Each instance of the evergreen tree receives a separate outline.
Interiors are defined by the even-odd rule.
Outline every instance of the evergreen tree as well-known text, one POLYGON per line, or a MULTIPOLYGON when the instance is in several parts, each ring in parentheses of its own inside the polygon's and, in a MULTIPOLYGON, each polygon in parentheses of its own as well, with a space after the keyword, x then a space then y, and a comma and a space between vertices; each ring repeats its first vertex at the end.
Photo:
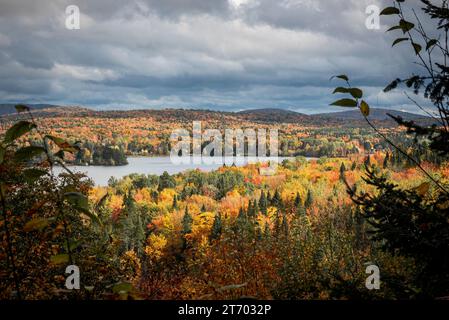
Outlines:
POLYGON ((219 239, 221 237, 222 229, 222 219, 220 214, 216 214, 214 220, 209 237, 210 241, 219 239))
POLYGON ((156 191, 152 191, 151 193, 151 197, 154 202, 158 203, 159 193, 156 191))
POLYGON ((253 203, 250 199, 248 207, 248 217, 253 218, 257 217, 258 209, 257 202, 255 199, 253 203))
POLYGON ((288 237, 289 229, 288 223, 287 219, 286 214, 283 214, 283 216, 281 226, 280 228, 282 233, 285 237, 288 237))
POLYGON ((271 236, 271 231, 269 226, 268 223, 265 223, 264 233, 263 235, 265 239, 269 239, 271 236))
POLYGON ((236 234, 237 236, 241 238, 241 240, 246 239, 248 239, 249 235, 249 233, 252 237, 254 231, 253 224, 251 221, 249 221, 247 212, 245 212, 244 208, 240 208, 239 214, 233 226, 233 230, 236 234))
POLYGON ((239 210, 239 214, 237 218, 238 221, 244 221, 246 219, 246 215, 245 211, 243 207, 242 206, 239 210))
POLYGON ((274 233, 276 237, 278 236, 281 228, 281 221, 279 211, 277 211, 274 223, 274 233))
POLYGON ((299 192, 297 192, 294 202, 294 205, 297 210, 302 204, 302 203, 299 192))
POLYGON ((263 236, 261 228, 259 223, 256 223, 256 238, 258 241, 262 240, 263 236))
POLYGON ((295 206, 295 210, 297 215, 302 216, 303 216, 307 213, 306 212, 304 205, 302 203, 299 193, 297 193, 294 204, 295 206))
POLYGON ((143 247, 146 237, 144 225, 140 214, 137 209, 136 204, 131 192, 128 192, 124 199, 124 207, 122 215, 120 220, 121 228, 122 252, 130 250, 135 250, 139 254, 143 254, 143 247))
POLYGON ((308 190, 306 199, 305 204, 304 204, 306 208, 310 208, 312 206, 313 202, 313 196, 311 191, 309 190, 308 190))
POLYGON ((253 209, 254 217, 257 217, 259 213, 259 209, 260 211, 259 206, 257 200, 254 200, 253 205, 253 209))
POLYGON ((345 177, 345 174, 346 168, 343 162, 342 161, 340 168, 340 180, 343 181, 344 181, 345 177))
POLYGON ((174 194, 172 207, 174 210, 178 209, 177 198, 176 194, 175 196, 174 194))
POLYGON ((134 235, 135 233, 135 248, 138 255, 141 256, 144 252, 144 246, 146 238, 145 227, 145 226, 142 220, 141 214, 138 211, 135 217, 134 235))
POLYGON ((248 218, 249 217, 253 217, 253 213, 252 200, 249 200, 247 211, 248 218))
POLYGON ((390 155, 389 152, 386 152, 386 153, 383 164, 383 167, 385 170, 388 166, 389 159, 390 155))
POLYGON ((173 188, 176 186, 176 182, 174 178, 170 175, 169 175, 167 171, 163 171, 165 172, 159 177, 159 183, 158 190, 161 191, 167 188, 173 188))
POLYGON ((260 210, 263 213, 261 214, 267 215, 267 209, 268 205, 267 203, 267 199, 263 190, 262 190, 259 202, 260 210))
POLYGON ((182 234, 184 235, 188 234, 192 232, 192 225, 193 219, 188 210, 188 206, 187 208, 186 206, 185 211, 182 221, 182 234))
POLYGON ((279 208, 281 206, 282 202, 282 200, 280 194, 278 190, 276 190, 272 200, 272 205, 275 206, 279 208))

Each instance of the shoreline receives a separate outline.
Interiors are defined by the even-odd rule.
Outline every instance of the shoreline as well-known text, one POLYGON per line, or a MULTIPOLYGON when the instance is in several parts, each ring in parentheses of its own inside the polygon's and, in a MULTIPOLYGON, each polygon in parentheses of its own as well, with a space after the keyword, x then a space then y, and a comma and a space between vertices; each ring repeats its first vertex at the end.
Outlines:
MULTIPOLYGON (((195 164, 209 166, 220 164, 221 163, 216 163, 217 160, 209 160, 212 159, 219 159, 219 157, 201 157, 188 156, 190 163, 182 163, 185 164, 195 164), (195 159, 206 159, 206 162, 195 163, 195 159)), ((340 159, 346 157, 318 157, 296 156, 279 156, 276 158, 281 158, 277 161, 280 163, 285 160, 294 160, 298 158, 303 158, 308 161, 314 160, 318 160, 323 158, 334 159, 340 159)), ((117 165, 104 165, 88 164, 84 165, 82 164, 66 163, 66 167, 92 167, 113 168, 117 167, 117 168, 129 166, 130 165, 129 160, 127 164, 117 165)), ((252 157, 240 157, 237 159, 243 159, 244 165, 253 163, 247 162, 249 158, 251 162, 255 159, 257 159, 256 163, 260 162, 264 163, 275 160, 276 157, 252 157), (262 161, 258 161, 258 159, 262 159, 262 161)), ((170 155, 164 156, 147 156, 135 155, 127 157, 127 160, 131 159, 170 159, 170 155)), ((235 159, 236 155, 231 157, 222 157, 221 159, 235 159)), ((222 160, 221 164, 226 164, 226 162, 222 160)), ((240 166, 242 160, 238 160, 240 166)), ((59 165, 55 165, 55 167, 63 167, 59 165)), ((169 163, 174 164, 173 161, 169 163)))

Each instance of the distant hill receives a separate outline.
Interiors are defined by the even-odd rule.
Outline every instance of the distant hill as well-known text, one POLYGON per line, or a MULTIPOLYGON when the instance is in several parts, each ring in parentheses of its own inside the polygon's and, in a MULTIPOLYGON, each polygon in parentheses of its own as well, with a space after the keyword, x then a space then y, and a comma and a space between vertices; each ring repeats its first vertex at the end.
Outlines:
MULTIPOLYGON (((12 114, 16 113, 15 104, 0 104, 0 115, 12 114)), ((47 104, 26 104, 29 106, 34 110, 38 110, 55 108, 59 106, 47 104)))
MULTIPOLYGON (((386 109, 372 108, 370 111, 369 120, 375 120, 379 121, 392 120, 388 115, 388 113, 395 116, 399 116, 407 120, 430 120, 431 118, 427 116, 406 112, 386 109)), ((364 119, 359 109, 351 109, 351 110, 339 112, 315 114, 313 117, 321 117, 338 119, 345 120, 362 120, 364 119)))
MULTIPOLYGON (((46 104, 30 104, 31 109, 36 117, 69 117, 74 115, 82 117, 111 118, 139 118, 150 117, 160 122, 169 121, 177 121, 181 122, 192 121, 202 121, 206 122, 214 121, 223 123, 235 121, 245 121, 259 123, 291 123, 304 125, 319 126, 325 125, 330 126, 336 125, 341 126, 355 126, 362 127, 368 125, 358 109, 353 109, 346 111, 339 112, 308 115, 288 110, 270 108, 246 110, 238 112, 231 112, 211 110, 195 109, 143 109, 121 110, 106 110, 100 111, 82 107, 70 106, 61 106, 46 104)), ((412 120, 422 125, 430 125, 435 122, 432 118, 421 115, 406 112, 384 109, 374 108, 370 110, 369 119, 377 125, 384 126, 396 126, 396 123, 386 114, 389 113, 396 116, 400 116, 406 120, 412 120)), ((15 118, 17 114, 13 104, 0 104, 0 117, 15 118)))
POLYGON ((303 115, 303 114, 293 111, 289 110, 273 108, 263 108, 261 109, 255 109, 245 110, 237 112, 239 114, 274 114, 272 113, 287 115, 303 115))
MULTIPOLYGON (((74 113, 86 112, 90 112, 90 109, 73 106, 63 106, 47 104, 25 104, 30 107, 30 109, 33 114, 38 117, 53 116, 67 116, 74 113)), ((17 111, 15 108, 15 104, 0 104, 0 117, 13 117, 13 118, 17 115, 17 111)))
POLYGON ((266 108, 264 109, 259 109, 247 110, 241 111, 236 113, 237 115, 242 117, 246 120, 252 121, 269 122, 292 123, 302 121, 310 117, 304 114, 288 110, 271 108, 266 108))

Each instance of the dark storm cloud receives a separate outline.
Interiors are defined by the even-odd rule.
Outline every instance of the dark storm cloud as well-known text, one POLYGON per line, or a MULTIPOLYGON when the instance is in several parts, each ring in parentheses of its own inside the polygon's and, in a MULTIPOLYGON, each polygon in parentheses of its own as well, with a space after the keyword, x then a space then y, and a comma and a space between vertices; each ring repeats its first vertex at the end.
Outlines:
POLYGON ((161 1, 77 0, 0 0, 0 102, 38 102, 87 105, 102 108, 123 108, 202 107, 232 110, 262 107, 277 107, 306 112, 330 111, 327 106, 332 99, 330 76, 345 72, 353 77, 355 83, 364 86, 370 98, 381 106, 403 108, 407 103, 401 95, 386 96, 379 92, 389 80, 413 71, 413 60, 405 61, 406 48, 391 49, 391 39, 381 30, 368 30, 365 26, 365 8, 372 3, 382 8, 387 1, 379 0, 166 0, 161 1), (72 4, 79 6, 81 13, 81 30, 65 30, 65 8, 72 4))

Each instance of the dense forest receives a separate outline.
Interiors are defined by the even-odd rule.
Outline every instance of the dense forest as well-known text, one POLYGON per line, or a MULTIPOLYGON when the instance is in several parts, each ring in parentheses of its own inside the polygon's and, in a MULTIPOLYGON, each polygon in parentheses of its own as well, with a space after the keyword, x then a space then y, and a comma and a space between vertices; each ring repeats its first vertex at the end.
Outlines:
MULTIPOLYGON (((302 158, 283 162, 275 176, 261 176, 258 165, 223 168, 215 172, 192 171, 172 176, 132 175, 120 180, 112 179, 107 187, 93 187, 87 178, 77 175, 63 174, 57 181, 47 172, 30 182, 29 172, 16 167, 15 187, 17 191, 6 205, 15 211, 25 212, 10 222, 12 242, 20 246, 15 249, 15 265, 21 272, 21 294, 26 298, 48 298, 73 294, 62 290, 65 279, 62 275, 68 259, 73 259, 83 271, 83 289, 75 294, 82 297, 109 298, 186 299, 255 297, 268 299, 353 298, 404 298, 412 291, 417 268, 411 259, 389 254, 369 241, 368 234, 371 227, 359 217, 346 191, 342 176, 362 190, 372 190, 360 179, 369 159, 369 165, 408 188, 419 186, 424 181, 415 168, 406 169, 386 162, 384 153, 378 152, 368 158, 324 159, 309 162, 302 158), (365 265, 368 261, 379 266, 385 279, 393 279, 398 287, 385 286, 374 294, 365 289, 365 265), (60 205, 65 215, 59 213, 57 195, 50 188, 81 191, 89 202, 83 210, 82 200, 66 198, 60 205), (80 205, 83 219, 65 230, 64 221, 77 213, 80 205), (39 202, 34 204, 25 194, 37 188, 45 188, 39 202), (30 263, 28 257, 34 252, 40 254, 30 263), (45 266, 45 277, 39 276, 42 271, 38 266, 45 266), (37 276, 39 282, 30 281, 37 276)), ((427 168, 449 179, 449 166, 438 167, 428 164, 427 168)), ((2 281, 3 293, 13 292, 13 281, 2 281)))
POLYGON ((396 0, 380 14, 396 19, 389 32, 400 32, 408 38, 399 38, 393 43, 407 42, 423 68, 424 74, 393 80, 383 91, 388 92, 401 87, 425 98, 434 112, 420 106, 432 120, 424 123, 392 114, 389 121, 372 119, 369 97, 363 89, 355 87, 349 75, 341 74, 331 78, 338 85, 332 93, 339 96, 330 105, 357 110, 362 120, 313 123, 308 117, 287 113, 272 121, 263 121, 252 113, 239 114, 191 110, 113 112, 95 112, 77 109, 33 112, 29 105, 15 105, 17 115, 2 118, 0 137, 0 238, 0 299, 269 299, 354 299, 373 300, 396 299, 446 299, 449 295, 449 111, 449 39, 449 8, 446 0, 439 7, 426 0, 421 1, 423 14, 438 25, 431 31, 443 33, 441 37, 431 38, 416 14, 409 19, 404 10, 404 1, 396 0), (174 128, 190 128, 192 121, 203 121, 206 128, 280 128, 280 154, 293 157, 280 163, 273 175, 262 174, 269 163, 249 164, 243 167, 224 166, 213 172, 191 170, 176 174, 149 175, 133 174, 120 179, 111 178, 105 187, 96 186, 86 175, 71 171, 71 163, 117 165, 126 164, 126 155, 167 155, 171 148, 169 137, 174 128), (380 283, 371 288, 367 272, 371 266, 380 271, 380 283), (69 287, 68 269, 80 271, 80 286, 69 287), (64 171, 56 176, 55 166, 63 167, 64 171), (304 156, 319 157, 308 161, 304 156))
MULTIPOLYGON (((375 189, 362 179, 365 171, 369 168, 396 182, 400 188, 408 188, 431 197, 434 187, 422 188, 426 180, 406 157, 369 146, 369 152, 349 154, 342 158, 322 158, 310 161, 302 157, 283 161, 274 177, 260 174, 261 164, 239 167, 224 167, 214 172, 207 173, 196 170, 174 175, 164 174, 160 176, 134 174, 119 180, 112 178, 107 187, 95 187, 87 177, 68 171, 55 177, 51 168, 59 163, 63 154, 77 155, 83 148, 51 135, 45 135, 42 145, 35 144, 16 150, 6 149, 2 155, 1 179, 9 183, 2 188, 3 209, 8 227, 7 241, 13 246, 15 274, 2 274, 2 298, 12 298, 19 293, 25 299, 65 297, 108 299, 128 298, 137 299, 192 299, 252 297, 262 299, 340 299, 355 298, 378 299, 408 298, 418 296, 421 289, 417 286, 418 268, 413 258, 384 251, 381 244, 372 243, 369 235, 373 227, 363 219, 346 190, 346 184, 353 184, 358 191, 371 192, 375 189), (367 291, 365 285, 365 267, 367 263, 379 266, 386 284, 380 291, 367 291), (73 263, 83 270, 81 291, 72 292, 64 289, 64 268, 73 263)), ((3 140, 26 141, 42 134, 37 123, 22 121, 8 129, 3 140)), ((440 176, 442 182, 449 179, 449 165, 423 159, 422 164, 428 171, 440 176)), ((8 270, 8 245, 2 249, 2 270, 8 270)))
MULTIPOLYGON (((65 161, 79 165, 126 165, 126 156, 168 156, 172 147, 170 136, 173 128, 183 128, 192 131, 192 121, 202 121, 203 131, 209 128, 220 129, 224 135, 224 128, 255 129, 279 129, 279 155, 289 157, 303 156, 308 157, 344 157, 357 154, 368 154, 378 151, 395 151, 391 146, 368 127, 364 122, 354 119, 341 120, 318 116, 313 117, 296 114, 294 119, 299 121, 292 124, 292 112, 284 116, 284 111, 280 111, 279 122, 263 121, 259 118, 266 113, 262 110, 245 113, 225 113, 196 110, 173 110, 124 112, 96 111, 66 108, 45 109, 35 113, 39 118, 39 125, 50 134, 58 136, 81 148, 73 155, 67 155, 65 161)), ((403 146, 408 153, 413 154, 427 161, 432 157, 425 147, 415 149, 414 139, 406 134, 406 129, 396 127, 392 119, 388 121, 373 121, 388 135, 403 146)), ((16 114, 2 117, 2 125, 4 129, 22 118, 16 114)), ((424 123, 434 123, 430 117, 418 117, 406 114, 424 123)), ((32 133, 26 140, 32 144, 40 137, 32 133)))

